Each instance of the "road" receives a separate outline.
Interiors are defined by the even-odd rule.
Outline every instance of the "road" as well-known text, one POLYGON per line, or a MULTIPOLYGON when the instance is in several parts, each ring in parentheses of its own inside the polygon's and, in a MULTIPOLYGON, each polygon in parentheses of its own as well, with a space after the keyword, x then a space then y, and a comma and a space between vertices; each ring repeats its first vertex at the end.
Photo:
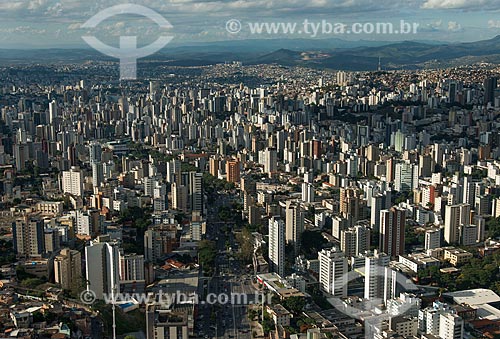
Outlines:
POLYGON ((251 339, 252 335, 247 313, 248 305, 256 302, 256 292, 251 282, 252 276, 246 273, 244 268, 239 261, 232 256, 228 249, 236 249, 237 245, 232 229, 234 224, 221 222, 217 217, 218 211, 221 206, 230 206, 231 200, 227 195, 220 195, 211 199, 207 212, 207 239, 215 241, 218 254, 215 261, 214 275, 205 279, 204 283, 199 285, 203 297, 198 309, 197 333, 199 338, 236 339, 251 339), (220 298, 219 302, 213 303, 214 298, 220 298), (228 298, 229 302, 224 302, 224 298, 228 298))

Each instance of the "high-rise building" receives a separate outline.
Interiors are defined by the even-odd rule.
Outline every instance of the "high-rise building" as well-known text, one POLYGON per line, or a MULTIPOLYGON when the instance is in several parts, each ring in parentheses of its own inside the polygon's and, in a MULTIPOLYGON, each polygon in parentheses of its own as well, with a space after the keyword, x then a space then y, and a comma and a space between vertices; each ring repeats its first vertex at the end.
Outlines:
POLYGON ((63 171, 62 176, 62 189, 63 193, 73 195, 79 197, 83 197, 83 172, 77 167, 72 167, 67 171, 63 171))
POLYGON ((60 254, 56 256, 54 260, 54 264, 55 282, 61 285, 62 288, 66 290, 77 291, 84 286, 82 278, 82 274, 81 255, 80 251, 72 250, 68 248, 65 248, 60 251, 60 254))
POLYGON ((467 204, 474 206, 475 200, 475 190, 476 182, 473 181, 471 177, 465 176, 463 179, 463 187, 462 185, 463 194, 462 203, 467 204))
POLYGON ((15 144, 13 148, 14 155, 16 168, 17 171, 23 171, 26 167, 26 162, 29 158, 29 149, 28 145, 24 144, 15 144))
POLYGON ((43 221, 35 216, 27 216, 18 219, 12 224, 14 252, 20 257, 28 257, 41 255, 45 252, 44 243, 45 245, 44 232, 44 226, 43 221))
POLYGON ((52 100, 49 104, 49 123, 50 125, 54 124, 58 114, 57 109, 57 104, 55 100, 52 100))
POLYGON ((433 207, 435 203, 435 195, 436 197, 435 191, 435 187, 434 185, 430 185, 422 188, 422 199, 421 203, 423 207, 429 208, 433 208, 433 207))
POLYGON ((399 192, 407 192, 412 190, 418 187, 418 173, 419 175, 418 165, 414 165, 408 162, 403 162, 405 163, 400 163, 396 164, 395 169, 395 190, 399 192))
POLYGON ((237 160, 228 160, 226 163, 226 179, 227 181, 232 183, 239 184, 240 182, 240 162, 237 160))
POLYGON ((392 257, 396 257, 404 254, 405 248, 405 236, 406 214, 406 210, 395 207, 388 210, 382 210, 380 216, 380 233, 379 250, 387 254, 392 257))
POLYGON ((429 334, 434 336, 439 337, 440 319, 440 313, 447 313, 451 311, 450 307, 446 304, 439 301, 435 301, 432 306, 423 309, 418 311, 419 325, 419 331, 424 334, 429 334))
POLYGON ((389 209, 391 206, 391 192, 389 191, 383 194, 379 194, 372 196, 371 201, 371 208, 370 225, 375 232, 379 232, 380 228, 380 212, 385 209, 389 209))
POLYGON ((178 159, 174 159, 166 163, 166 181, 170 183, 176 182, 180 185, 181 175, 181 163, 178 159))
POLYGON ((174 182, 171 187, 172 201, 172 207, 173 209, 182 211, 187 212, 189 211, 188 206, 188 187, 179 184, 174 182))
POLYGON ((303 184, 302 182, 302 190, 301 194, 302 196, 302 201, 308 203, 313 203, 315 200, 315 190, 313 184, 304 182, 303 184))
POLYGON ((389 268, 390 256, 384 253, 374 251, 374 253, 365 256, 364 273, 365 278, 364 291, 364 298, 369 300, 378 299, 382 300, 385 302, 392 297, 395 292, 393 288, 394 281, 393 276, 393 271, 389 268))
POLYGON ((348 281, 347 275, 348 269, 347 259, 343 252, 339 251, 335 248, 330 249, 324 249, 318 253, 318 257, 320 266, 319 277, 320 288, 325 292, 337 297, 347 297, 348 281))
POLYGON ((120 283, 135 282, 140 282, 145 280, 144 263, 144 255, 130 254, 124 254, 123 251, 120 251, 119 267, 120 277, 120 283))
POLYGON ((90 245, 85 247, 86 278, 87 282, 87 289, 93 292, 98 300, 103 300, 105 296, 110 297, 120 292, 119 251, 118 245, 110 241, 110 236, 99 236, 96 240, 91 241, 90 245))
POLYGON ((343 217, 348 220, 348 224, 351 226, 355 224, 359 220, 361 220, 363 215, 362 210, 362 197, 359 191, 355 188, 350 187, 348 188, 341 188, 340 193, 340 212, 343 217))
POLYGON ((189 339, 190 335, 192 335, 192 327, 190 331, 189 321, 190 313, 185 309, 169 309, 160 304, 149 304, 146 308, 146 339, 189 339))
POLYGON ((47 228, 45 229, 44 230, 44 252, 48 254, 54 253, 59 249, 60 245, 60 238, 59 229, 47 228))
POLYGON ((277 158, 277 152, 275 148, 267 148, 263 151, 264 159, 263 158, 264 166, 264 172, 268 174, 268 175, 272 175, 273 173, 277 172, 277 167, 278 163, 277 158))
POLYGON ((464 246, 472 246, 476 244, 478 237, 478 227, 475 225, 466 225, 464 224, 459 227, 460 237, 460 244, 464 246))
POLYGON ((93 187, 99 187, 104 181, 104 175, 103 166, 101 162, 93 162, 91 166, 92 166, 92 179, 93 187))
MULTIPOLYGON (((175 192, 180 195, 181 198, 185 192, 182 186, 187 187, 187 207, 186 211, 191 212, 199 212, 203 213, 203 202, 202 179, 202 173, 191 171, 193 172, 183 172, 181 175, 181 186, 177 186, 172 185, 172 197, 174 200, 174 196, 173 192, 174 188, 178 191, 175 192)), ((178 209, 184 210, 182 204, 179 205, 178 209)), ((181 203, 183 203, 183 199, 177 199, 181 203)))
POLYGON ((144 237, 144 245, 145 261, 155 263, 162 259, 166 254, 171 253, 174 249, 178 247, 177 234, 177 224, 160 224, 158 225, 150 226, 146 231, 144 237))
POLYGON ((293 246, 295 254, 298 254, 299 248, 300 248, 301 236, 304 230, 304 215, 299 204, 295 202, 291 201, 287 201, 286 204, 285 218, 286 226, 286 240, 287 244, 291 244, 293 246))
POLYGON ((285 225, 282 219, 278 216, 273 216, 269 221, 269 252, 268 254, 270 262, 270 267, 271 271, 275 272, 280 276, 284 277, 285 260, 285 225))
POLYGON ((464 336, 464 322, 463 318, 456 314, 450 312, 446 313, 441 313, 439 317, 439 337, 443 339, 462 339, 464 336))
POLYGON ((100 144, 96 142, 93 142, 89 144, 89 159, 91 164, 97 162, 101 162, 102 160, 102 148, 100 144))
POLYGON ((431 154, 424 154, 419 156, 419 169, 420 171, 419 175, 426 178, 431 176, 434 171, 435 164, 431 154))
POLYGON ((456 205, 447 205, 445 208, 445 219, 444 236, 444 240, 449 244, 454 244, 459 242, 460 235, 459 228, 463 224, 467 225, 470 224, 470 204, 458 204, 456 205))
POLYGON ((496 77, 489 77, 484 80, 484 103, 486 106, 489 102, 490 103, 494 105, 495 93, 495 89, 497 88, 498 84, 498 78, 496 77))
POLYGON ((370 249, 371 235, 371 229, 362 225, 357 225, 346 230, 341 230, 341 248, 342 252, 344 252, 346 257, 354 257, 360 255, 364 253, 370 249))
POLYGON ((432 228, 434 229, 426 230, 425 235, 425 250, 429 250, 441 247, 441 229, 439 228, 432 228))
POLYGON ((219 174, 220 165, 220 161, 218 158, 212 157, 211 157, 209 161, 209 173, 213 176, 217 178, 219 174))

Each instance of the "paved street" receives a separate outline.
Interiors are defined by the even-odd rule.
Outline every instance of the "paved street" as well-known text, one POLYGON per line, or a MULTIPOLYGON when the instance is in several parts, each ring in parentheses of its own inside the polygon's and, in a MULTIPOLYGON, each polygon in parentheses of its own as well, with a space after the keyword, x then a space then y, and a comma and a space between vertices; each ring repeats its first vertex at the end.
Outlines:
POLYGON ((199 337, 210 338, 222 338, 251 339, 252 335, 247 313, 248 305, 256 302, 255 290, 251 282, 252 276, 246 273, 245 269, 236 258, 232 256, 228 249, 234 250, 237 246, 234 233, 230 231, 234 225, 230 223, 220 222, 217 217, 218 210, 221 206, 230 205, 230 200, 225 196, 215 199, 208 207, 207 239, 215 241, 218 253, 216 259, 216 264, 214 276, 207 279, 201 289, 205 292, 203 300, 209 295, 213 298, 222 294, 226 295, 230 298, 230 302, 222 304, 207 302, 201 304, 199 308, 197 326, 199 337))

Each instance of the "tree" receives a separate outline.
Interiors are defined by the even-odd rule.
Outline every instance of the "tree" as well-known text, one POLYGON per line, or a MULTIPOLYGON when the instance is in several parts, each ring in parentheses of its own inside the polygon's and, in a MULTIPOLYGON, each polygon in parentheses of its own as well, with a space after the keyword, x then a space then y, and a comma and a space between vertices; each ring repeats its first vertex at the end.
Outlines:
POLYGON ((245 227, 241 232, 236 234, 236 240, 238 241, 240 250, 238 254, 239 259, 246 264, 251 263, 252 261, 254 249, 254 240, 251 231, 245 227))
POLYGON ((301 313, 306 303, 304 297, 294 296, 288 298, 283 301, 283 306, 289 310, 289 311, 295 315, 297 315, 301 313))
POLYGON ((323 247, 323 245, 327 243, 327 240, 322 236, 321 232, 315 231, 303 231, 301 238, 301 250, 307 258, 316 258, 317 254, 323 247))
POLYGON ((264 311, 264 318, 262 322, 262 325, 264 333, 267 334, 276 327, 272 319, 266 311, 264 311))
POLYGON ((214 242, 206 240, 199 241, 199 264, 203 267, 203 271, 207 274, 211 275, 213 272, 213 268, 215 265, 215 260, 217 253, 216 246, 214 242))

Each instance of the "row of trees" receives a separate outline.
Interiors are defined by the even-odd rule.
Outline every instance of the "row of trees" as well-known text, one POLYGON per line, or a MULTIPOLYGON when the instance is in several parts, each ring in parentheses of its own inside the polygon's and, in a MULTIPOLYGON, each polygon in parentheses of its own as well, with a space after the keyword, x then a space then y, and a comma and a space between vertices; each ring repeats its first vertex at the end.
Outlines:
POLYGON ((213 275, 213 270, 215 266, 215 260, 217 255, 217 251, 215 242, 207 240, 203 240, 199 242, 198 250, 199 252, 199 263, 202 267, 205 274, 209 275, 213 275))
POLYGON ((438 267, 430 267, 418 273, 418 278, 430 278, 431 281, 439 286, 443 286, 443 290, 450 291, 464 290, 478 288, 484 288, 491 289, 500 294, 500 254, 496 254, 482 258, 474 258, 468 263, 461 267, 459 275, 445 273, 441 273, 438 267))

